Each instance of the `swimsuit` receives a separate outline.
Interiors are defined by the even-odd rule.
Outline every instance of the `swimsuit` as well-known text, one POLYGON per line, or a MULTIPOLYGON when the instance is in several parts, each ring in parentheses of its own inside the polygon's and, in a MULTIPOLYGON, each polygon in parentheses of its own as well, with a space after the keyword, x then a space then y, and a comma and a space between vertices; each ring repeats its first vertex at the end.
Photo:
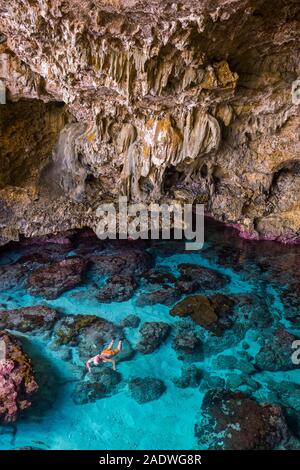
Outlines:
POLYGON ((105 355, 103 356, 108 356, 110 357, 115 355, 120 351, 117 349, 104 349, 101 354, 105 355))
POLYGON ((93 363, 94 365, 98 365, 99 363, 103 362, 103 359, 99 356, 95 356, 93 359, 93 363))

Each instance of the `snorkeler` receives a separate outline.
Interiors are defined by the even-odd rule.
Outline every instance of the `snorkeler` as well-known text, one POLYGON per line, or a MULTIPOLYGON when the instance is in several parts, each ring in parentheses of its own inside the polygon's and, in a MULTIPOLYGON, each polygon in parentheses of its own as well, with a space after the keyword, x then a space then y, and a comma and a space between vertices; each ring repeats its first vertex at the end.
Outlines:
POLYGON ((114 340, 112 340, 108 346, 107 348, 103 349, 103 351, 99 354, 89 359, 86 363, 86 367, 87 367, 89 372, 91 372, 91 369, 90 364, 94 364, 96 366, 103 362, 103 363, 108 362, 112 363, 113 370, 116 370, 116 363, 113 357, 119 353, 122 349, 122 341, 120 340, 117 347, 113 349, 114 340))

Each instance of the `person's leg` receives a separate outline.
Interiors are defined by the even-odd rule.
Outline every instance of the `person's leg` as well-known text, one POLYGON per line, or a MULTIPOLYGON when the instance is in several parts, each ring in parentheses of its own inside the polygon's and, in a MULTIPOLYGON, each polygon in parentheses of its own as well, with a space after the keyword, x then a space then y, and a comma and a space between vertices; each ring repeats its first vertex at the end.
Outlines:
POLYGON ((105 349, 111 350, 113 346, 114 342, 114 338, 109 344, 107 348, 105 349))
POLYGON ((112 364, 113 371, 114 370, 116 370, 116 364, 114 360, 112 359, 107 358, 103 359, 103 362, 108 363, 108 362, 112 364))

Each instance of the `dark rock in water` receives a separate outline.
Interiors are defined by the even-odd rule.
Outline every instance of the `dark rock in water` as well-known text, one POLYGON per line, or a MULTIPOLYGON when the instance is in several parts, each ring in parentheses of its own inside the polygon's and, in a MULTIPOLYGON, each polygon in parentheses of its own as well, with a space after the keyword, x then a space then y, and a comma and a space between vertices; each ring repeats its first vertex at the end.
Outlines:
POLYGON ((208 388, 218 390, 223 390, 225 387, 225 380, 221 377, 217 375, 213 375, 212 373, 204 371, 202 378, 201 387, 205 392, 208 388))
POLYGON ((158 290, 153 291, 140 294, 136 301, 136 305, 141 307, 149 305, 160 304, 171 306, 179 299, 180 295, 179 290, 173 287, 165 285, 167 286, 163 286, 158 290))
POLYGON ((132 297, 136 288, 136 283, 132 275, 114 275, 109 278, 105 283, 105 284, 100 290, 97 295, 97 299, 103 302, 121 302, 127 300, 132 297))
POLYGON ((176 282, 176 278, 170 272, 166 271, 162 268, 163 269, 159 269, 155 268, 157 269, 152 269, 145 273, 143 278, 144 284, 149 285, 155 285, 158 287, 168 285, 172 285, 176 282))
POLYGON ((218 327, 223 330, 231 328, 233 324, 231 317, 233 313, 235 302, 231 297, 221 294, 216 294, 209 297, 209 299, 213 306, 214 310, 218 317, 218 327))
POLYGON ((217 369, 227 369, 231 370, 236 368, 238 362, 236 357, 232 355, 224 355, 220 354, 214 361, 214 367, 217 369))
POLYGON ((165 340, 169 334, 171 329, 170 325, 166 323, 162 322, 145 322, 140 329, 139 332, 142 337, 138 343, 136 349, 143 354, 147 354, 151 353, 161 345, 165 340))
MULTIPOLYGON (((280 402, 284 407, 294 409, 298 414, 300 411, 300 385, 296 383, 292 382, 285 381, 281 382, 269 381, 268 387, 271 391, 277 395, 278 402, 280 402)), ((300 415, 299 418, 300 420, 300 415)))
POLYGON ((229 317, 232 313, 232 309, 234 304, 227 296, 221 295, 217 295, 209 297, 206 297, 202 295, 196 295, 192 296, 188 296, 175 305, 170 312, 172 316, 187 317, 191 317, 194 321, 196 323, 217 335, 221 335, 224 330, 231 327, 232 323, 229 317))
MULTIPOLYGON (((84 363, 86 360, 98 353, 100 353, 103 348, 108 345, 112 338, 118 338, 123 337, 123 333, 119 333, 117 328, 113 329, 115 334, 109 336, 107 331, 102 331, 102 329, 97 327, 97 325, 93 325, 97 328, 92 327, 85 330, 81 336, 80 334, 78 348, 79 356, 84 363)), ((134 352, 129 341, 125 338, 123 338, 123 342, 122 351, 114 357, 117 363, 123 361, 129 360, 134 356, 134 352)), ((117 341, 114 343, 117 344, 117 341)))
POLYGON ((60 317, 59 313, 55 310, 46 306, 34 306, 11 310, 0 311, 0 329, 6 328, 23 332, 48 331, 52 330, 56 322, 60 317))
POLYGON ((244 373, 247 374, 252 374, 257 371, 256 370, 253 364, 249 361, 239 358, 241 357, 231 355, 221 354, 213 361, 214 368, 217 370, 235 370, 233 369, 239 370, 244 373))
POLYGON ((172 342, 172 346, 178 354, 178 358, 182 360, 187 360, 191 359, 196 360, 196 359, 200 360, 203 354, 202 351, 202 343, 195 333, 190 330, 185 330, 183 329, 178 332, 174 338, 172 342))
POLYGON ((195 425, 195 433, 199 443, 200 447, 206 446, 210 449, 235 450, 268 450, 273 449, 289 437, 289 431, 282 410, 279 406, 268 404, 261 405, 254 400, 243 393, 227 391, 210 390, 206 394, 203 400, 199 422, 195 425))
POLYGON ((44 250, 40 252, 30 254, 26 254, 19 258, 18 262, 23 264, 27 268, 31 270, 36 269, 43 265, 48 264, 55 260, 53 260, 52 252, 51 254, 50 254, 44 250))
POLYGON ((141 404, 155 400, 159 398, 165 392, 166 388, 165 384, 162 380, 151 377, 140 378, 138 377, 129 380, 128 385, 131 396, 134 400, 141 404))
POLYGON ((152 256, 145 251, 131 250, 126 251, 122 250, 120 252, 109 254, 102 254, 95 256, 91 256, 90 259, 93 263, 93 269, 97 275, 106 276, 121 275, 119 274, 125 275, 140 276, 151 267, 153 260, 152 256))
POLYGON ((38 389, 35 379, 31 361, 23 351, 19 342, 14 336, 1 330, 0 335, 1 361, 0 359, 0 422, 8 423, 16 421, 20 412, 31 406, 31 398, 38 389))
POLYGON ((272 371, 282 371, 291 370, 300 366, 293 363, 292 358, 293 351, 292 346, 293 342, 299 339, 287 331, 281 326, 265 343, 258 353, 255 358, 255 364, 258 369, 272 371))
POLYGON ((120 326, 123 328, 137 328, 140 324, 141 320, 140 319, 137 315, 131 314, 127 316, 120 322, 120 326))
POLYGON ((166 244, 164 240, 151 240, 151 252, 161 257, 165 257, 172 256, 176 253, 186 253, 185 242, 181 240, 169 240, 166 244))
POLYGON ((190 296, 185 298, 175 305, 170 311, 171 315, 181 317, 191 317, 194 321, 202 326, 207 327, 217 322, 218 318, 214 310, 213 306, 207 297, 200 295, 196 295, 194 296, 190 296))
POLYGON ((65 315, 61 319, 57 324, 54 331, 57 344, 78 345, 82 338, 89 338, 93 337, 91 340, 94 340, 94 335, 97 334, 97 338, 101 340, 97 343, 95 343, 96 350, 105 343, 121 333, 121 329, 119 329, 112 323, 102 318, 92 315, 65 315))
POLYGON ((111 367, 107 367, 103 366, 104 367, 93 368, 91 373, 92 377, 90 380, 93 382, 95 382, 99 383, 103 385, 107 393, 109 393, 113 390, 116 385, 120 383, 121 379, 121 375, 118 371, 114 371, 111 367))
POLYGON ((121 376, 120 373, 110 368, 106 367, 102 367, 97 369, 93 369, 92 376, 88 381, 80 382, 76 387, 73 394, 73 399, 76 405, 84 404, 95 401, 102 398, 108 397, 118 392, 117 387, 121 380, 121 376))
POLYGON ((188 278, 193 281, 196 281, 199 289, 212 289, 214 290, 223 288, 229 280, 227 276, 220 273, 214 270, 194 264, 187 263, 183 263, 178 266, 179 271, 186 279, 188 278))
POLYGON ((29 272, 27 267, 23 263, 16 262, 16 263, 0 266, 0 291, 4 291, 16 288, 20 288, 23 287, 26 276, 29 272))
POLYGON ((229 390, 235 390, 242 385, 243 385, 244 381, 243 378, 244 377, 239 374, 231 373, 232 374, 228 374, 226 378, 226 389, 229 390))
POLYGON ((174 378, 173 381, 176 386, 180 388, 186 388, 190 387, 193 388, 197 388, 200 384, 201 380, 201 376, 202 374, 200 369, 194 365, 192 365, 187 367, 183 367, 181 371, 181 377, 177 378, 174 378))
POLYGON ((176 281, 176 286, 179 291, 183 294, 188 294, 196 292, 199 288, 199 284, 197 280, 193 279, 189 276, 185 275, 181 275, 176 281))
POLYGON ((117 341, 122 338, 123 340, 123 346, 122 350, 116 357, 116 362, 129 359, 135 354, 130 344, 124 337, 122 328, 102 318, 91 315, 69 315, 63 317, 56 325, 54 331, 55 343, 58 345, 64 345, 77 346, 80 359, 85 363, 89 358, 97 354, 113 339, 117 341))
POLYGON ((295 282, 289 283, 289 285, 284 291, 281 297, 281 299, 286 311, 286 319, 292 323, 295 327, 299 326, 300 322, 300 282, 295 282))
POLYGON ((81 258, 71 257, 63 260, 63 261, 52 263, 47 266, 34 270, 29 277, 27 285, 30 292, 34 295, 39 295, 43 296, 47 299, 56 299, 60 294, 81 284, 83 275, 87 265, 87 261, 81 258))
POLYGON ((274 320, 273 312, 270 312, 269 300, 264 293, 262 296, 257 293, 254 295, 237 295, 233 297, 237 306, 236 310, 237 312, 236 317, 239 323, 244 329, 253 328, 266 328, 271 327, 274 320))

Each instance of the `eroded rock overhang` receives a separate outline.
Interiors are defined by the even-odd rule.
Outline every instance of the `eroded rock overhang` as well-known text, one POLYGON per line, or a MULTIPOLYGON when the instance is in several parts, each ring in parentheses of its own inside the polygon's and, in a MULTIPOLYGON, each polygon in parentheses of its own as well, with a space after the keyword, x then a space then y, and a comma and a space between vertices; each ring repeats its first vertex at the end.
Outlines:
POLYGON ((293 84, 300 76, 299 54, 300 8, 297 0, 271 0, 177 1, 87 1, 0 1, 0 78, 6 85, 7 105, 0 106, 1 136, 1 157, 0 223, 3 242, 23 234, 33 236, 81 226, 96 227, 95 211, 100 202, 115 200, 121 193, 133 201, 171 201, 204 202, 207 212, 217 219, 237 227, 244 236, 296 242, 300 235, 300 176, 299 105, 292 95, 293 84))

